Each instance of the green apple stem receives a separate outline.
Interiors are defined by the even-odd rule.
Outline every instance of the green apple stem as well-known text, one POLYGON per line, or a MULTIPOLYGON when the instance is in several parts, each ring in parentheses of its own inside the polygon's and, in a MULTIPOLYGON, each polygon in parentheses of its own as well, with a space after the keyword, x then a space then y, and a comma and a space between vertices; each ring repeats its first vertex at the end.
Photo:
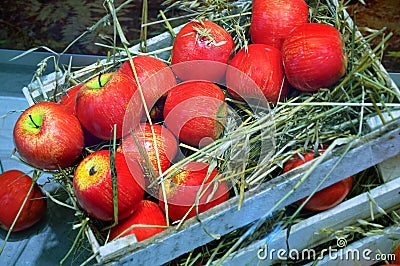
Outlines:
POLYGON ((29 117, 31 121, 37 130, 38 129, 41 127, 38 125, 37 125, 33 119, 31 114, 29 114, 29 117))

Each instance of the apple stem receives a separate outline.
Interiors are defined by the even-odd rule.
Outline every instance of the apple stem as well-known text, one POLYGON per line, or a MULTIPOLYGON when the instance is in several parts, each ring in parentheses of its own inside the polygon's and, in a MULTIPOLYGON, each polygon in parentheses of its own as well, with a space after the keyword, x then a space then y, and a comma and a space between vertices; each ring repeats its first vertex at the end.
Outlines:
POLYGON ((41 127, 37 125, 33 119, 31 114, 29 114, 29 117, 31 121, 35 127, 37 129, 41 127))
POLYGON ((101 80, 102 72, 100 72, 98 76, 98 82, 100 87, 102 87, 101 80))
POLYGON ((89 171, 89 175, 92 176, 95 174, 96 174, 97 171, 96 171, 94 166, 92 166, 89 171))

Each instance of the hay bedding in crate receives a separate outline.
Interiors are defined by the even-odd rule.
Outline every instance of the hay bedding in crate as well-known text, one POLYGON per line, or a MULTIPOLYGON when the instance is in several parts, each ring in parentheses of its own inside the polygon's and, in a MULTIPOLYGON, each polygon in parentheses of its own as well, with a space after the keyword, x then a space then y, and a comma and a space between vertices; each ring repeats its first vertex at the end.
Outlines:
MULTIPOLYGON (((249 153, 249 163, 239 172, 232 174, 229 178, 233 184, 232 197, 240 198, 237 202, 239 210, 243 198, 249 196, 244 192, 274 179, 281 174, 283 164, 296 154, 309 150, 315 150, 322 145, 331 145, 331 149, 342 147, 343 156, 350 148, 349 144, 370 132, 366 122, 368 118, 378 116, 384 124, 388 123, 383 114, 391 120, 396 120, 390 113, 400 107, 398 103, 400 93, 380 63, 386 41, 391 35, 381 30, 372 31, 370 35, 362 37, 348 16, 342 3, 316 0, 307 2, 309 6, 309 21, 328 24, 337 28, 343 35, 346 45, 346 53, 349 63, 345 76, 331 88, 322 89, 313 94, 293 92, 285 101, 277 103, 269 112, 261 111, 256 115, 247 104, 228 99, 229 105, 247 121, 240 126, 241 130, 227 128, 221 141, 217 141, 212 145, 191 153, 193 159, 202 160, 209 160, 211 153, 216 157, 231 155, 224 146, 225 140, 237 136, 238 143, 247 143, 246 149, 249 153), (273 154, 260 154, 260 138, 274 143, 275 149, 273 154), (274 132, 275 137, 272 141, 268 135, 260 135, 259 126, 268 127, 269 133, 274 132), (381 43, 372 50, 369 45, 370 41, 379 39, 381 43), (258 115, 266 115, 269 119, 261 120, 253 119, 258 115), (259 164, 260 155, 265 157, 259 164)), ((25 94, 34 101, 53 100, 61 96, 67 88, 76 83, 82 82, 101 72, 110 71, 119 66, 122 61, 135 54, 149 54, 168 62, 171 42, 161 40, 157 47, 151 46, 152 40, 146 40, 146 31, 150 31, 155 24, 165 25, 173 36, 176 32, 173 26, 195 19, 208 19, 214 21, 229 31, 235 41, 237 51, 249 43, 249 29, 251 14, 251 1, 166 1, 160 21, 149 23, 143 15, 142 41, 139 49, 128 49, 122 31, 118 31, 117 16, 113 17, 113 6, 109 5, 110 13, 108 19, 116 25, 116 32, 122 40, 123 47, 110 47, 110 51, 119 53, 109 59, 78 70, 73 70, 67 65, 61 73, 56 87, 52 81, 47 87, 42 84, 32 84, 25 89, 25 94), (35 88, 42 85, 42 91, 35 88)), ((237 248, 257 239, 266 237, 277 228, 284 230, 311 213, 299 213, 289 206, 283 209, 270 210, 271 215, 260 221, 257 227, 249 226, 234 231, 171 262, 171 265, 210 261, 226 256, 237 248)), ((74 228, 80 228, 82 235, 87 225, 91 228, 88 232, 95 251, 107 242, 107 231, 101 230, 107 225, 89 218, 74 205, 79 219, 74 228)), ((351 196, 367 191, 381 182, 376 171, 368 170, 357 176, 351 196)), ((70 201, 75 202, 71 187, 71 176, 73 168, 54 173, 54 179, 64 187, 70 201)), ((36 77, 39 81, 45 62, 42 61, 36 77)), ((221 168, 226 167, 222 160, 216 160, 215 166, 221 168)), ((287 195, 282 195, 275 202, 283 201, 287 195)), ((101 147, 90 147, 89 152, 101 147)), ((142 11, 146 12, 146 0, 142 11)))

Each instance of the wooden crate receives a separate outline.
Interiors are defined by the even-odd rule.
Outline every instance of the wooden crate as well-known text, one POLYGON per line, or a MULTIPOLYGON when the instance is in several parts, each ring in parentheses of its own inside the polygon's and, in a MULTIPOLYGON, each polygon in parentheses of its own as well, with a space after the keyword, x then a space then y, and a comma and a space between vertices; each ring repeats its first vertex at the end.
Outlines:
MULTIPOLYGON (((200 215, 201 224, 194 218, 186 221, 180 231, 173 228, 167 230, 153 238, 139 243, 127 238, 118 240, 102 246, 98 244, 92 233, 89 234, 94 250, 98 255, 99 262, 103 264, 114 262, 125 263, 134 263, 138 265, 142 265, 150 262, 156 266, 167 262, 198 247, 214 240, 209 234, 225 235, 237 229, 256 221, 261 217, 267 215, 272 208, 280 209, 310 194, 316 184, 323 182, 323 177, 329 173, 329 182, 324 182, 322 188, 330 185, 348 176, 356 174, 400 153, 400 121, 395 121, 365 136, 365 141, 358 140, 353 143, 354 147, 343 156, 339 150, 329 156, 330 158, 318 166, 312 174, 308 177, 306 182, 301 186, 279 206, 275 207, 276 201, 272 200, 281 198, 292 190, 294 184, 298 183, 307 167, 301 167, 296 171, 284 174, 245 193, 245 199, 240 210, 237 210, 238 198, 234 198, 200 215), (354 158, 357 158, 357 164, 354 163, 354 158)), ((352 204, 359 204, 354 208, 364 208, 368 201, 366 194, 360 196, 327 212, 318 215, 298 225, 299 229, 296 243, 301 247, 319 244, 326 239, 320 239, 313 237, 306 242, 303 236, 313 236, 312 231, 322 227, 337 226, 345 225, 342 220, 352 222, 359 217, 358 209, 353 209, 352 204), (308 227, 308 232, 303 230, 308 227)), ((392 183, 388 183, 378 191, 388 202, 389 207, 399 204, 400 200, 398 196, 400 179, 396 178, 392 183), (392 189, 387 192, 387 188, 392 189)), ((248 255, 233 261, 237 263, 247 263, 248 256, 255 256, 254 251, 258 249, 261 243, 255 243, 248 255)), ((281 247, 286 233, 282 232, 276 243, 277 247, 281 247)))
MULTIPOLYGON (((215 240, 211 235, 222 236, 257 221, 262 217, 272 216, 271 210, 278 210, 310 194, 313 190, 316 184, 321 184, 321 189, 347 177, 379 164, 400 154, 400 122, 398 118, 376 128, 362 138, 354 140, 342 146, 351 147, 347 152, 346 147, 339 147, 333 152, 327 154, 326 158, 294 193, 290 194, 294 185, 302 179, 309 164, 277 177, 246 192, 239 212, 238 205, 239 199, 236 197, 194 218, 188 220, 178 229, 172 227, 152 238, 139 243, 131 236, 114 241, 101 246, 90 228, 86 233, 99 264, 130 263, 137 265, 159 265, 167 262, 198 247, 215 240), (290 195, 278 204, 275 199, 281 199, 285 195, 290 195), (329 174, 329 180, 325 178, 329 174)), ((371 195, 385 208, 391 209, 400 202, 397 196, 400 185, 400 178, 393 179, 370 193, 365 193, 345 202, 333 209, 316 215, 294 226, 290 234, 293 240, 293 247, 298 248, 312 247, 325 243, 328 239, 321 236, 316 236, 314 232, 323 227, 339 228, 344 225, 353 223, 359 217, 367 217, 366 207, 371 195), (305 236, 311 237, 305 241, 305 236)), ((51 93, 57 84, 64 84, 67 73, 54 73, 43 80, 22 89, 29 104, 34 104, 37 98, 46 99, 46 94, 51 93)), ((225 263, 229 265, 240 265, 250 262, 258 263, 257 252, 265 243, 261 242, 256 242, 251 245, 238 251, 230 256, 225 263)), ((172 46, 173 40, 171 34, 167 32, 148 40, 147 45, 150 51, 154 51, 162 47, 172 46)), ((110 65, 105 59, 73 74, 74 79, 90 74, 94 68, 101 68, 106 69, 110 65)), ((286 231, 281 231, 271 243, 272 247, 280 248, 285 241, 286 231)), ((135 46, 129 49, 132 54, 139 54, 139 46, 135 46)), ((156 55, 160 58, 168 58, 169 50, 156 55)), ((390 79, 385 69, 381 66, 382 73, 390 79)), ((399 91, 394 82, 390 80, 393 89, 399 91)), ((275 261, 273 260, 261 262, 269 265, 275 261)), ((351 19, 347 16, 348 23, 353 26, 351 19)), ((174 29, 177 34, 179 27, 174 29)))

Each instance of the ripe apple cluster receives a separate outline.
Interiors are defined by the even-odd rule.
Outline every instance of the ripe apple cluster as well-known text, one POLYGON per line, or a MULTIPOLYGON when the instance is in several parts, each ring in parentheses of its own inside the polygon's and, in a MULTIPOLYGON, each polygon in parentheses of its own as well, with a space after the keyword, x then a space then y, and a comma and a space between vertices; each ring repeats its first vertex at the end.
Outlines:
MULTIPOLYGON (((232 45, 232 40, 228 33, 218 25, 208 21, 191 22, 184 26, 176 37, 172 51, 171 62, 172 68, 181 80, 207 80, 215 83, 225 79, 228 95, 239 100, 264 99, 270 103, 274 104, 288 96, 293 88, 301 92, 315 92, 322 88, 332 87, 345 74, 347 63, 344 44, 341 34, 337 29, 329 25, 309 22, 309 12, 307 3, 303 0, 253 0, 250 31, 251 41, 245 48, 235 52, 232 45), (221 63, 225 64, 224 68, 221 63)), ((184 83, 171 90, 164 109, 166 113, 172 115, 165 120, 167 127, 169 123, 168 118, 176 122, 174 126, 179 128, 182 135, 178 137, 191 145, 198 145, 199 141, 190 132, 192 128, 201 128, 194 123, 186 128, 182 125, 190 118, 190 107, 196 108, 197 102, 188 102, 185 115, 174 115, 169 109, 174 96, 180 100, 187 100, 195 91, 194 87, 180 91, 179 87, 191 87, 188 83, 184 83)), ((315 194, 304 207, 310 210, 319 211, 331 208, 341 202, 348 194, 352 186, 352 176, 315 194)), ((299 158, 293 158, 285 167, 284 172, 296 167, 305 162, 299 158)), ((217 126, 210 126, 217 135, 219 131, 217 126)), ((203 125, 211 124, 204 119, 198 124, 203 125)), ((306 161, 315 157, 303 155, 306 161)), ((215 139, 215 135, 207 134, 211 139, 215 139)), ((196 82, 197 88, 202 85, 196 82)), ((173 132, 177 131, 171 126, 173 132)), ((298 204, 306 200, 302 199, 298 204)), ((174 107, 181 103, 177 102, 174 107)))
POLYGON ((346 58, 340 33, 332 26, 308 22, 308 5, 302 0, 254 0, 250 31, 252 43, 236 52, 233 39, 225 29, 210 20, 192 21, 185 25, 175 38, 171 54, 171 67, 157 58, 141 55, 128 60, 111 72, 101 73, 87 81, 72 87, 56 102, 40 102, 25 110, 15 124, 13 135, 16 149, 22 160, 33 167, 41 170, 56 171, 69 167, 74 167, 73 188, 79 205, 90 217, 111 223, 117 218, 120 223, 111 229, 111 239, 133 232, 140 241, 165 229, 168 225, 166 217, 174 221, 192 217, 227 200, 229 196, 229 187, 218 169, 211 169, 207 163, 191 162, 175 168, 171 167, 178 156, 180 142, 198 149, 210 144, 221 136, 224 130, 228 109, 225 99, 226 95, 239 100, 262 99, 274 104, 288 96, 292 87, 304 92, 311 92, 334 85, 344 74, 346 69, 346 58), (107 148, 113 139, 119 140, 117 151, 107 148), (138 223, 150 224, 149 228, 135 227, 138 223), (225 88, 218 85, 225 81, 225 88), (115 211, 115 198, 118 204, 115 211))
POLYGON ((166 215, 174 221, 192 217, 228 199, 228 187, 224 181, 219 187, 218 193, 214 193, 213 178, 219 174, 215 168, 210 176, 208 172, 208 165, 204 163, 195 169, 186 165, 165 182, 165 189, 152 184, 169 169, 178 152, 179 142, 185 142, 191 145, 206 145, 219 136, 222 131, 222 126, 215 117, 224 112, 224 92, 216 85, 205 81, 177 83, 176 75, 167 64, 158 59, 148 56, 137 56, 125 62, 117 69, 111 72, 101 73, 85 82, 73 86, 56 102, 40 102, 28 108, 21 114, 14 127, 14 141, 16 149, 21 159, 36 169, 56 172, 68 167, 73 167, 74 175, 72 183, 77 202, 87 215, 99 220, 112 223, 117 218, 119 223, 111 229, 111 239, 134 232, 139 241, 164 230, 168 225, 166 215), (208 110, 201 116, 189 117, 184 114, 203 109, 208 110), (113 153, 108 144, 116 138, 119 142, 117 149, 113 153), (113 193, 115 189, 112 178, 116 176, 117 198, 113 193), (138 228, 122 232, 138 223, 143 224, 138 228), (200 206, 197 211, 192 208, 196 204, 200 206), (197 203, 198 195, 202 195, 201 200, 197 203), (163 201, 158 202, 157 197, 162 197, 163 201), (115 197, 117 201, 117 212, 115 209, 115 197), (193 104, 190 99, 197 99, 193 104), (209 185, 204 188, 204 183, 209 185))
POLYGON ((233 40, 227 31, 210 21, 194 21, 186 24, 176 36, 172 50, 171 61, 172 68, 181 80, 206 80, 217 83, 225 80, 228 94, 233 98, 246 101, 263 98, 270 103, 274 104, 285 99, 293 88, 303 92, 314 92, 332 86, 345 74, 347 63, 342 36, 336 28, 325 24, 308 22, 308 6, 304 0, 254 0, 253 3, 250 29, 251 43, 239 51, 234 51, 233 40))
POLYGON ((307 3, 303 0, 253 0, 252 15, 250 30, 251 39, 254 44, 264 44, 267 51, 271 46, 280 50, 281 54, 285 77, 291 86, 300 91, 307 92, 313 92, 317 91, 321 88, 327 88, 335 84, 345 73, 347 65, 347 59, 344 50, 344 41, 339 31, 332 26, 320 23, 308 23, 308 8, 307 3))

